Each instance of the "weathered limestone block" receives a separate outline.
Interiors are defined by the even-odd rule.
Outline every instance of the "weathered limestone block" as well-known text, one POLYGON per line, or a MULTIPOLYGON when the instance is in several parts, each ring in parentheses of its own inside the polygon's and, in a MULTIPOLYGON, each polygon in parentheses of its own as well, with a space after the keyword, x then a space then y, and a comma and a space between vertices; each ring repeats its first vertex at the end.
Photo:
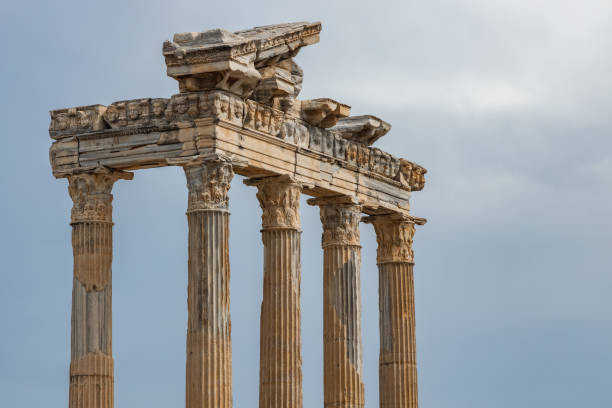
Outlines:
POLYGON ((311 124, 312 125, 324 128, 329 128, 335 125, 340 118, 347 117, 350 113, 350 106, 340 103, 328 98, 320 98, 322 99, 307 100, 301 101, 301 105, 302 119, 311 124))
POLYGON ((374 225, 378 244, 377 259, 379 271, 380 340, 379 383, 380 408, 418 408, 418 400, 415 325, 413 268, 414 262, 412 244, 416 224, 425 224, 425 219, 393 214, 367 217, 363 220, 374 225))
POLYGON ((73 201, 71 216, 74 269, 71 326, 71 354, 69 400, 69 408, 112 408, 114 391, 112 345, 112 274, 111 270, 112 258, 112 186, 117 179, 131 179, 133 174, 96 167, 87 172, 75 173, 68 176, 70 195, 73 201))
POLYGON ((298 22, 256 27, 250 29, 238 31, 235 34, 253 41, 257 44, 257 56, 255 61, 255 65, 257 69, 284 59, 295 57, 302 47, 315 44, 319 42, 319 34, 321 30, 321 22, 298 22))
POLYGON ((369 146, 386 134, 387 134, 391 127, 390 124, 372 115, 366 115, 364 116, 352 116, 339 119, 336 125, 329 129, 330 130, 346 139, 369 146))
POLYGON ((168 75, 178 80, 181 92, 188 92, 215 89, 222 89, 244 97, 249 96, 253 91, 262 77, 258 69, 269 65, 273 66, 280 61, 295 56, 301 47, 318 42, 318 35, 321 29, 320 23, 292 23, 287 24, 259 27, 234 33, 221 29, 209 30, 197 33, 192 32, 175 34, 173 41, 165 41, 163 51, 166 62, 168 75))
POLYGON ((350 408, 363 407, 365 403, 363 376, 363 348, 361 338, 361 300, 360 277, 361 253, 359 225, 362 209, 353 197, 324 197, 307 200, 310 205, 320 205, 320 215, 323 228, 322 245, 324 253, 324 406, 331 408, 350 408))
POLYGON ((262 208, 262 238, 264 245, 264 275, 263 298, 261 309, 260 350, 260 381, 259 408, 302 408, 302 378, 300 288, 301 276, 300 253, 300 227, 299 202, 302 185, 287 177, 271 177, 266 178, 245 180, 245 184, 258 187, 257 197, 262 208))
POLYGON ((188 192, 188 207, 187 211, 189 235, 188 244, 188 318, 186 374, 186 408, 232 408, 232 367, 230 301, 229 226, 228 193, 233 175, 232 161, 216 154, 185 162, 183 165, 187 180, 188 192))

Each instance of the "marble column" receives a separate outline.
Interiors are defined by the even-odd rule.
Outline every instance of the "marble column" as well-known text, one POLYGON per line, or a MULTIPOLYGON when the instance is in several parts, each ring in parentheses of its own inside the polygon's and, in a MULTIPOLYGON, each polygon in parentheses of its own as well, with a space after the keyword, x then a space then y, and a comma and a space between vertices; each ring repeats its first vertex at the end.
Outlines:
POLYGON ((397 214, 366 217, 364 221, 373 224, 378 242, 377 259, 379 274, 380 348, 379 367, 380 408, 418 408, 415 320, 412 241, 415 230, 415 223, 422 224, 425 220, 397 214))
POLYGON ((233 175, 232 164, 229 159, 214 154, 183 165, 187 180, 188 194, 188 318, 186 372, 186 408, 232 408, 232 362, 230 308, 229 226, 228 193, 233 175))
POLYGON ((68 189, 73 202, 71 217, 74 264, 71 323, 71 353, 69 399, 69 408, 112 408, 114 404, 114 375, 112 349, 112 198, 111 192, 114 182, 120 179, 132 179, 132 174, 100 167, 86 172, 76 172, 67 176, 69 183, 68 189))
POLYGON ((301 314, 300 305, 300 281, 301 277, 300 254, 300 226, 299 205, 301 190, 301 185, 288 176, 279 176, 247 180, 245 184, 258 186, 257 197, 262 208, 262 236, 264 247, 264 272, 263 299, 261 307, 260 350, 260 385, 259 408, 302 408, 301 314))
POLYGON ((352 197, 343 197, 319 198, 307 200, 310 205, 319 205, 321 222, 323 227, 322 246, 324 253, 324 288, 323 300, 324 322, 324 407, 329 408, 364 408, 364 393, 361 330, 361 297, 360 276, 361 252, 359 226, 361 218, 361 207, 352 197))

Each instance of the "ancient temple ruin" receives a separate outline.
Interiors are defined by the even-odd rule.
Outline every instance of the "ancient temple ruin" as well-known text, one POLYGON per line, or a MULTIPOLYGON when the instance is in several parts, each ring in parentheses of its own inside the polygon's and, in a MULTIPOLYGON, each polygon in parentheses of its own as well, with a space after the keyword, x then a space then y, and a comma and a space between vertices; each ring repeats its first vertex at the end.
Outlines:
POLYGON ((232 361, 229 282, 230 277, 228 192, 234 173, 245 177, 244 183, 255 188, 262 211, 262 235, 264 251, 263 300, 261 306, 259 408, 302 408, 300 273, 300 194, 312 196, 307 202, 321 209, 324 287, 324 401, 327 408, 363 407, 360 278, 360 222, 374 224, 378 245, 380 332, 380 407, 418 407, 415 339, 412 241, 416 226, 426 222, 409 214, 410 192, 423 189, 425 168, 371 146, 391 129, 388 123, 374 116, 350 116, 350 106, 330 99, 298 100, 304 73, 294 60, 301 48, 318 42, 322 24, 305 22, 259 27, 234 33, 221 29, 176 34, 162 46, 168 75, 178 80, 180 93, 167 98, 144 98, 51 111, 50 138, 50 159, 54 177, 67 178, 73 205, 71 216, 74 269, 72 304, 69 403, 70 408, 113 408, 114 375, 111 336, 112 186, 118 179, 132 180, 134 170, 165 166, 182 166, 186 175, 188 232, 188 316, 186 370, 186 408, 232 408, 232 361))

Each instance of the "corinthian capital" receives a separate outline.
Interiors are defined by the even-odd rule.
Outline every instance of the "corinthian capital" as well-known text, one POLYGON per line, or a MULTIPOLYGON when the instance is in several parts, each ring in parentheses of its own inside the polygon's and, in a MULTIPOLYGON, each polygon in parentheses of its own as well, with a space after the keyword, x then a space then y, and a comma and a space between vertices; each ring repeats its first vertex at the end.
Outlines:
POLYGON ((311 205, 318 205, 320 208, 320 216, 323 228, 322 241, 322 247, 334 245, 340 245, 347 246, 351 245, 356 246, 360 245, 360 237, 359 224, 361 220, 361 207, 355 198, 347 196, 339 196, 337 197, 324 197, 309 199, 308 202, 311 205))
POLYGON ((228 210, 228 193, 234 174, 232 162, 230 158, 220 155, 211 155, 199 158, 183 165, 187 180, 188 194, 188 212, 203 210, 228 210))
POLYGON ((68 190, 73 202, 73 207, 71 213, 71 223, 86 222, 112 222, 112 201, 113 197, 111 193, 114 182, 120 179, 130 180, 134 177, 132 173, 109 169, 104 167, 95 168, 73 172, 67 176, 69 183, 68 190))
POLYGON ((425 219, 399 214, 384 215, 372 216, 363 218, 363 222, 370 223, 374 226, 376 234, 378 246, 377 253, 377 263, 383 263, 403 262, 414 263, 414 258, 412 246, 415 229, 415 224, 422 225, 427 221, 425 219))
POLYGON ((245 180, 245 184, 258 187, 257 195, 260 205, 263 211, 262 216, 262 229, 300 229, 300 224, 299 203, 302 184, 288 176, 277 176, 258 179, 251 179, 245 180))

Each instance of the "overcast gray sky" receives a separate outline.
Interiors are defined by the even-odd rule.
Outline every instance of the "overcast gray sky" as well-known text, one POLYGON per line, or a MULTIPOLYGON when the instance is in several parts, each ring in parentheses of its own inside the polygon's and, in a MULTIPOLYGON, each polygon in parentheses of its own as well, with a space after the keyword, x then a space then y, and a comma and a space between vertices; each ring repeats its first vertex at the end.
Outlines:
MULTIPOLYGON (((420 406, 440 408, 573 407, 606 408, 612 406, 612 216, 612 4, 608 1, 503 0, 443 1, 175 1, 36 2, 4 0, 0 8, 0 31, 2 38, 0 134, 4 142, 0 173, 2 226, 0 233, 2 276, 0 295, 0 407, 67 407, 72 263, 67 182, 52 178, 48 158, 48 110, 141 97, 166 97, 178 91, 176 82, 166 76, 160 45, 174 33, 222 27, 231 30, 290 21, 322 21, 321 43, 302 50, 296 59, 306 72, 301 98, 330 97, 351 105, 353 114, 374 114, 392 123, 392 131, 378 143, 381 148, 424 165, 429 170, 426 188, 412 196, 413 213, 430 219, 417 233, 415 279, 420 406)), ((113 332, 117 406, 171 407, 184 405, 187 258, 186 191, 184 176, 177 167, 137 172, 133 181, 115 184, 113 332)), ((230 194, 234 392, 234 407, 255 407, 258 392, 259 310, 262 291, 262 248, 259 231, 260 213, 253 190, 236 177, 230 194)), ((322 406, 322 258, 318 210, 303 203, 303 333, 304 407, 322 406)), ((374 233, 370 225, 362 225, 364 362, 367 408, 378 405, 378 307, 374 233)))

